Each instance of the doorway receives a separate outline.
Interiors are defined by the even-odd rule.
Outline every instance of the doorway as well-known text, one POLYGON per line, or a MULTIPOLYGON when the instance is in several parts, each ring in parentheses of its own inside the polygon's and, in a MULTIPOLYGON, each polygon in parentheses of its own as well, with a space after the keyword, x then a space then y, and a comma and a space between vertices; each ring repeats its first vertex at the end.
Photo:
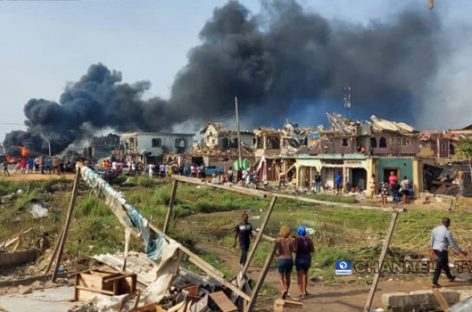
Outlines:
POLYGON ((365 169, 361 168, 355 168, 351 169, 351 175, 350 182, 352 187, 356 187, 360 190, 358 191, 363 191, 366 189, 367 173, 365 169))
POLYGON ((399 169, 397 168, 385 168, 384 166, 383 173, 383 182, 389 182, 388 179, 389 181, 390 172, 394 172, 394 173, 398 178, 399 176, 399 169))

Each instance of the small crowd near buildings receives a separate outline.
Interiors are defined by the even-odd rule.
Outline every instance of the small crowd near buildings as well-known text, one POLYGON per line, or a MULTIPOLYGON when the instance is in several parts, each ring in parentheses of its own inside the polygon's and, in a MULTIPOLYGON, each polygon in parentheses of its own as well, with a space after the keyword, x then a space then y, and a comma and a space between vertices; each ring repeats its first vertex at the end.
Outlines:
MULTIPOLYGON (((214 184, 235 183, 257 187, 277 186, 281 188, 292 187, 299 191, 330 192, 341 194, 361 194, 365 196, 378 196, 383 199, 387 189, 388 196, 393 202, 403 201, 406 193, 406 200, 412 200, 421 192, 425 191, 456 195, 472 196, 471 166, 468 161, 459 155, 457 145, 463 138, 472 138, 472 125, 459 130, 437 131, 419 131, 404 123, 386 120, 372 115, 369 121, 352 120, 336 113, 327 113, 329 127, 303 128, 294 123, 287 122, 279 129, 260 127, 251 131, 243 130, 239 132, 240 144, 237 131, 228 129, 222 123, 209 122, 199 131, 200 139, 195 141, 192 133, 127 132, 116 135, 110 135, 93 141, 90 148, 86 150, 84 156, 93 157, 106 156, 98 164, 102 169, 132 175, 139 173, 164 177, 174 174, 210 179, 214 184), (390 176, 396 176, 400 187, 391 185, 390 176)), ((61 159, 42 157, 39 165, 45 173, 61 167, 61 159), (53 164, 47 165, 46 161, 59 162, 58 167, 53 164)), ((19 170, 28 171, 30 160, 26 158, 18 164, 19 170)), ((34 158, 34 170, 38 166, 34 158)), ((62 166, 68 167, 63 161, 62 166)))

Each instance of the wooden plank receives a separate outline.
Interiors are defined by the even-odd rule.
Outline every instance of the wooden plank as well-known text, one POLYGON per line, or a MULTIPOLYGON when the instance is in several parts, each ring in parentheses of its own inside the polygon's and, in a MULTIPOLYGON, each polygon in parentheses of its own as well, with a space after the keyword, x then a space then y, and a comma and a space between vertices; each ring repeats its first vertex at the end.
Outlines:
POLYGON ((363 205, 343 203, 337 202, 333 202, 318 200, 302 196, 298 196, 280 193, 271 192, 251 189, 235 185, 231 186, 211 184, 212 183, 201 181, 200 179, 182 176, 175 176, 174 178, 182 182, 195 184, 198 185, 203 185, 208 187, 230 191, 251 196, 268 197, 276 196, 280 198, 284 198, 322 205, 350 208, 358 209, 375 210, 389 212, 396 211, 405 213, 406 209, 402 208, 382 207, 363 205))
POLYGON ((244 310, 246 312, 248 312, 253 311, 255 304, 257 300, 257 297, 262 286, 268 271, 276 250, 276 243, 272 243, 272 248, 267 257, 259 277, 254 288, 249 301, 244 310))
POLYGON ((223 291, 217 291, 219 292, 210 293, 209 296, 222 312, 234 312, 238 310, 237 308, 225 294, 223 291))
POLYGON ((114 295, 114 292, 109 290, 98 289, 85 287, 85 286, 76 285, 75 288, 79 290, 84 290, 96 293, 100 293, 110 295, 114 295))
POLYGON ((76 167, 76 174, 73 186, 72 194, 70 203, 63 230, 63 233, 61 237, 58 249, 56 262, 52 277, 52 281, 54 282, 57 276, 57 272, 60 264, 68 232, 72 218, 72 215, 76 200, 77 196, 79 180, 81 175, 78 167, 76 167))
POLYGON ((365 312, 369 312, 375 293, 379 281, 381 269, 383 265, 385 258, 395 227, 398 216, 398 212, 396 210, 392 215, 390 226, 386 236, 382 250, 380 255, 378 263, 379 263, 379 268, 376 273, 373 280, 368 296, 366 304, 363 311, 365 312))
POLYGON ((173 182, 173 184, 171 196, 169 202, 166 216, 165 221, 162 232, 165 234, 169 233, 168 232, 170 222, 173 211, 173 207, 175 199, 177 187, 178 185, 178 179, 177 181, 174 177, 173 182))
MULTIPOLYGON (((246 274, 252 260, 255 254, 257 248, 263 236, 263 233, 267 225, 270 218, 277 199, 276 195, 271 200, 262 223, 258 232, 256 238, 253 243, 253 245, 247 257, 246 263, 245 263, 243 268, 242 268, 241 272, 243 276, 246 274)), ((240 285, 243 286, 245 285, 240 285)))
POLYGON ((440 306, 443 311, 447 311, 449 309, 449 305, 443 294, 437 289, 435 288, 432 289, 434 296, 438 302, 440 306))
POLYGON ((284 312, 284 307, 288 307, 292 309, 295 308, 303 309, 303 302, 299 301, 289 300, 280 299, 276 299, 274 303, 273 310, 273 312, 284 312))

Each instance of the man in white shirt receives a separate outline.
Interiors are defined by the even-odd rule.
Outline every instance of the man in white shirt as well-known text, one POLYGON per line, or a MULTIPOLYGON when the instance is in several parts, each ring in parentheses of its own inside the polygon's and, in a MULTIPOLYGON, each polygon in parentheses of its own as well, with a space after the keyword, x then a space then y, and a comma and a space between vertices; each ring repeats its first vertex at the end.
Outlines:
POLYGON ((401 189, 402 191, 403 203, 406 204, 408 203, 409 190, 410 186, 410 182, 406 176, 404 176, 404 178, 400 183, 401 189))
POLYGON ((441 287, 438 283, 439 278, 442 270, 444 269, 447 277, 451 282, 455 280, 455 276, 451 274, 448 263, 448 247, 450 246, 457 252, 459 252, 465 256, 467 255, 467 252, 463 251, 457 244, 454 240, 450 231, 449 230, 450 222, 449 218, 446 217, 442 219, 442 224, 434 228, 432 231, 430 246, 431 248, 431 252, 436 261, 436 266, 433 278, 432 287, 437 288, 441 287))

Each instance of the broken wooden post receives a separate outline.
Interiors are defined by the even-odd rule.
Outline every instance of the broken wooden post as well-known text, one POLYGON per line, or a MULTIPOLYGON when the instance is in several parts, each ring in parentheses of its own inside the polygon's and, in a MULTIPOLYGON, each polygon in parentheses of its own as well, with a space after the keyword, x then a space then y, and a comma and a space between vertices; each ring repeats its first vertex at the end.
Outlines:
POLYGON ((245 264, 241 271, 241 272, 243 276, 246 274, 252 260, 255 254, 257 248, 263 236, 263 233, 267 225, 274 207, 276 202, 277 198, 276 196, 272 197, 272 198, 267 211, 265 215, 264 219, 257 234, 256 239, 255 239, 252 247, 249 253, 245 264))
POLYGON ((364 308, 364 312, 369 312, 375 293, 377 286, 379 281, 380 275, 385 258, 393 233, 396 223, 398 216, 398 212, 394 211, 392 215, 390 226, 387 233, 379 259, 379 265, 378 270, 374 277, 373 282, 371 286, 366 304, 364 308))
POLYGON ((178 182, 178 180, 174 179, 173 180, 173 184, 171 196, 169 201, 168 208, 165 221, 163 228, 163 233, 166 234, 168 233, 169 226, 171 217, 172 215, 174 202, 175 200, 176 193, 178 182))
POLYGON ((271 250, 270 250, 265 262, 259 277, 253 290, 249 301, 247 305, 243 311, 248 312, 252 311, 255 305, 257 298, 259 292, 262 286, 270 266, 272 260, 276 251, 276 244, 275 242, 272 246, 271 250))
POLYGON ((65 243, 70 225, 72 217, 72 213, 74 208, 77 196, 79 180, 80 180, 80 171, 78 167, 76 167, 76 174, 74 182, 73 187, 70 203, 64 226, 63 228, 57 253, 57 258, 55 263, 55 267, 52 276, 52 281, 54 282, 57 276, 57 272, 59 267, 65 243))
POLYGON ((129 243, 130 239, 131 231, 129 228, 125 228, 125 242, 123 260, 123 264, 121 270, 123 272, 125 272, 127 263, 127 260, 129 248, 129 243))

